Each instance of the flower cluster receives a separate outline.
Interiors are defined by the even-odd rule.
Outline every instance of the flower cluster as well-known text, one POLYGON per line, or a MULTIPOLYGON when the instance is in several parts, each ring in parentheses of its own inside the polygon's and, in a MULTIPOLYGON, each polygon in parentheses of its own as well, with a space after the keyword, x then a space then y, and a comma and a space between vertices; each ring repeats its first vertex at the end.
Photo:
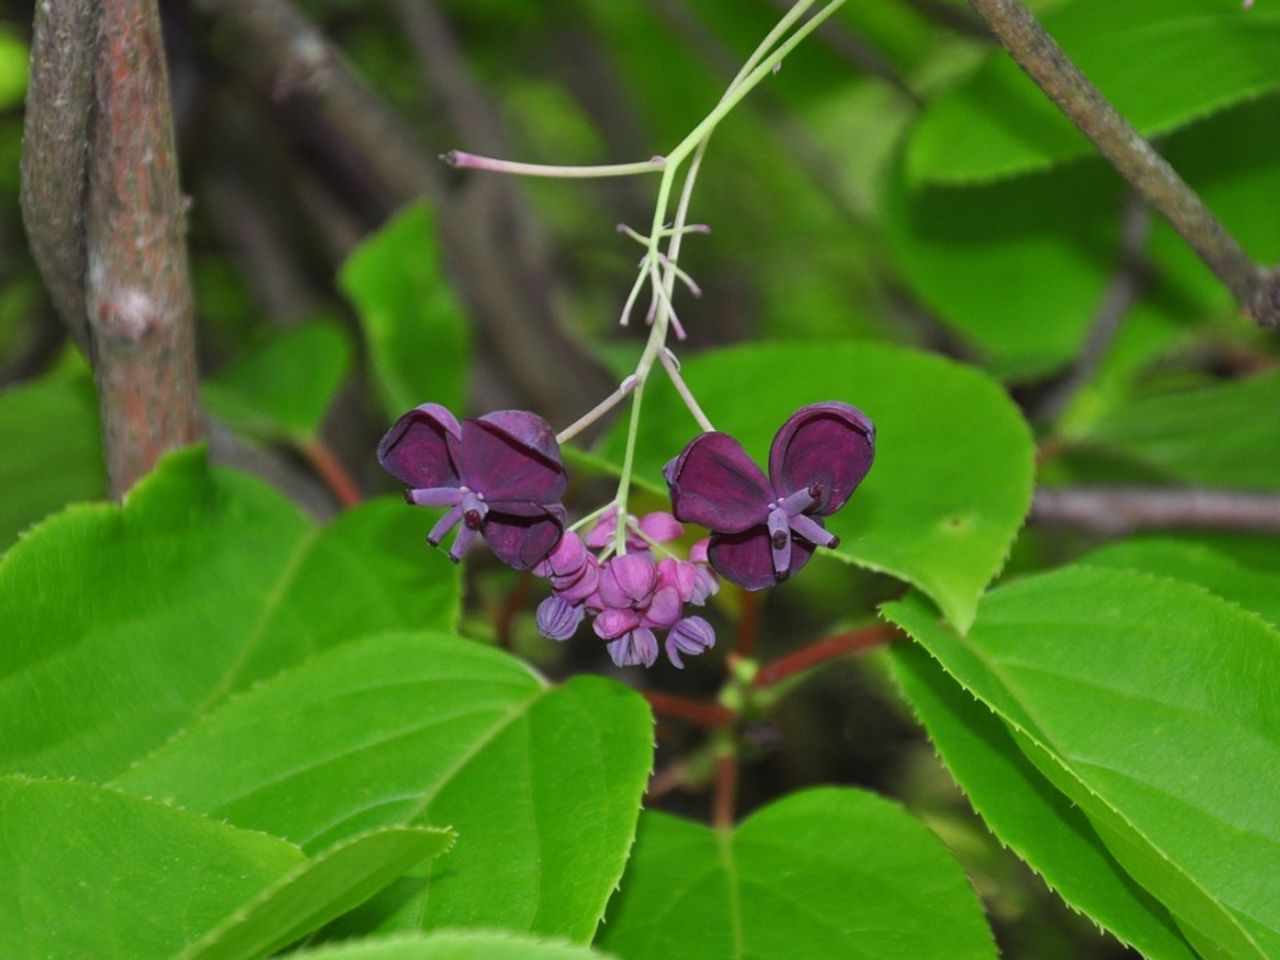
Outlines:
POLYGON ((681 560, 663 545, 684 535, 683 526, 668 513, 652 513, 630 522, 626 536, 628 553, 608 557, 618 523, 616 510, 607 510, 584 540, 571 530, 535 572, 549 580, 553 592, 537 609, 537 624, 544 637, 564 641, 573 635, 586 617, 591 615, 593 631, 605 641, 611 658, 620 666, 655 663, 660 649, 656 631, 668 631, 663 645, 670 662, 683 668, 682 655, 696 655, 714 646, 714 630, 702 616, 684 616, 685 604, 702 605, 718 590, 718 581, 706 564, 706 540, 694 545, 689 559, 681 560), (590 551, 594 548, 601 550, 600 557, 590 551), (659 559, 654 552, 666 554, 659 559))
POLYGON ((455 527, 459 528, 448 555, 457 562, 479 535, 504 563, 547 579, 553 592, 537 608, 537 625, 543 635, 558 642, 570 638, 588 617, 617 665, 653 665, 659 654, 658 632, 666 631, 662 646, 673 665, 683 667, 682 656, 698 655, 715 645, 714 628, 701 616, 685 615, 686 605, 701 606, 720 588, 716 573, 747 590, 760 590, 795 575, 819 547, 835 547, 839 540, 825 529, 824 519, 841 508, 870 469, 875 447, 875 427, 862 412, 843 402, 825 402, 802 407, 783 424, 772 442, 767 477, 733 436, 713 430, 701 434, 664 468, 673 511, 625 517, 624 549, 614 554, 619 518, 616 506, 603 511, 585 537, 565 527, 565 511, 560 501, 568 482, 555 435, 544 419, 525 411, 504 411, 458 422, 448 410, 436 404, 425 404, 402 416, 381 441, 377 453, 382 466, 407 486, 405 499, 413 505, 448 508, 427 539, 434 547, 455 527), (684 536, 685 521, 708 528, 711 537, 695 542, 683 560, 666 545, 684 536))

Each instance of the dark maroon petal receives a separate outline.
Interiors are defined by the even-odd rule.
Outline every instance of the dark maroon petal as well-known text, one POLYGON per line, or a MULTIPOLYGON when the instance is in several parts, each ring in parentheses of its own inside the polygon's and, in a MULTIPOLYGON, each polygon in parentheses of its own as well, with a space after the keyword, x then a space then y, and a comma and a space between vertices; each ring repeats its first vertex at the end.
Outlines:
POLYGON ((545 419, 528 411, 516 410, 491 412, 479 418, 480 421, 490 425, 527 448, 540 454, 544 459, 557 463, 561 463, 561 455, 554 431, 545 419))
MULTIPOLYGON (((778 584, 774 571, 770 536, 767 527, 762 525, 741 533, 728 535, 718 534, 712 537, 708 552, 710 564, 726 579, 750 591, 768 588, 778 584)), ((792 537, 790 561, 787 577, 794 576, 810 560, 815 548, 804 539, 792 537)))
POLYGON ((860 411, 848 404, 840 402, 825 402, 802 407, 785 422, 776 435, 771 448, 769 463, 774 492, 780 497, 814 486, 818 487, 818 503, 804 512, 811 514, 826 515, 840 509, 870 469, 874 454, 875 432, 872 422, 860 411))
POLYGON ((420 406, 402 416, 383 437, 377 448, 377 457, 384 469, 411 488, 457 487, 459 478, 447 444, 447 437, 461 437, 461 427, 447 408, 431 402, 420 406))
POLYGON ((670 487, 672 511, 678 520, 697 523, 717 532, 737 533, 763 522, 768 512, 768 504, 772 497, 765 475, 750 459, 737 440, 725 433, 708 431, 691 441, 676 459, 667 464, 664 473, 670 487))
MULTIPOLYGON (((531 445, 520 435, 508 432, 503 425, 519 412, 513 411, 499 415, 507 420, 471 419, 463 421, 461 441, 451 441, 450 448, 464 484, 481 493, 489 500, 518 500, 550 505, 559 502, 567 485, 567 474, 560 460, 558 449, 553 448, 550 455, 544 450, 545 444, 531 445)), ((526 413, 515 423, 524 424, 526 418, 541 419, 526 413)))
POLYGON ((564 509, 557 506, 547 507, 536 504, 491 503, 489 511, 484 519, 481 531, 492 552, 504 563, 517 570, 530 570, 544 559, 556 546, 564 530, 564 509))

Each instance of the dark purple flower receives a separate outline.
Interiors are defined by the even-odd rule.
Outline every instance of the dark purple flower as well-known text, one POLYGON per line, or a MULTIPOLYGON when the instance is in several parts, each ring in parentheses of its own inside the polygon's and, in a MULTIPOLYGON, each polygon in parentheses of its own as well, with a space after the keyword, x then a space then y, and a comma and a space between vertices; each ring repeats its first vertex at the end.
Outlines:
POLYGON ((458 562, 479 533, 503 562, 519 570, 530 569, 546 558, 561 539, 565 514, 560 502, 568 481, 554 433, 544 419, 524 411, 501 411, 459 423, 448 410, 437 404, 424 404, 401 417, 378 444, 378 460, 387 471, 407 485, 406 500, 414 505, 450 508, 427 536, 433 547, 461 523, 449 556, 458 562))
POLYGON ((701 524, 713 532, 708 550, 709 562, 721 575, 749 590, 760 590, 795 574, 807 563, 817 546, 835 547, 839 540, 824 529, 822 518, 840 509, 872 466, 875 435, 873 423, 857 409, 842 402, 824 402, 800 408, 784 423, 773 440, 769 458, 769 478, 752 462, 737 440, 722 432, 707 432, 694 439, 664 469, 676 519, 701 524))
POLYGON ((715 642, 715 631, 703 617, 691 616, 682 619, 676 623, 669 633, 664 644, 666 653, 671 663, 679 669, 684 669, 680 654, 696 656, 713 647, 715 642))

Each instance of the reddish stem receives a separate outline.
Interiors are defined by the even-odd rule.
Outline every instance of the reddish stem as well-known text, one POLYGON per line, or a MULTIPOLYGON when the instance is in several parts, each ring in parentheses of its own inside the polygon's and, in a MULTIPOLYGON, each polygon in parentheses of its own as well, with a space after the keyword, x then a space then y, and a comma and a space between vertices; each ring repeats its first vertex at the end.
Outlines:
POLYGON ((509 591, 495 617, 495 632, 499 645, 504 649, 512 649, 512 627, 517 613, 522 608, 529 593, 533 578, 529 572, 520 574, 513 588, 509 591))
POLYGON ((755 649, 760 616, 760 605, 759 594, 752 592, 743 592, 742 596, 739 621, 735 641, 734 652, 745 659, 753 657, 755 649))
POLYGON ((763 667, 756 675, 753 685, 757 688, 765 688, 773 686, 792 676, 848 654, 860 652, 893 642, 899 635, 896 628, 890 625, 878 624, 828 637, 785 656, 763 667))
POLYGON ((712 825, 718 829, 728 829, 733 826, 739 775, 739 762, 736 753, 729 753, 719 757, 716 762, 712 803, 712 825))
POLYGON ((348 508, 355 506, 362 502, 363 497, 354 480, 333 451, 323 439, 317 438, 302 446, 302 451, 341 507, 348 508))
POLYGON ((657 715, 667 718, 679 720, 701 727, 716 728, 733 724, 736 720, 734 713, 720 704, 702 702, 683 697, 645 689, 643 693, 657 715))

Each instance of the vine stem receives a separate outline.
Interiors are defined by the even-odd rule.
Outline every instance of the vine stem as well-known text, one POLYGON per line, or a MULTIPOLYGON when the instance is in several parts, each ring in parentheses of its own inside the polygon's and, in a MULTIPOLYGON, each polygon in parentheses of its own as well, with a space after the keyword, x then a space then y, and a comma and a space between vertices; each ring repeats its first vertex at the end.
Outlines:
POLYGON ((721 704, 700 701, 652 690, 646 690, 641 692, 657 716, 683 721, 693 725, 708 728, 717 728, 727 726, 736 722, 737 718, 733 712, 721 704))
POLYGON ((1233 295, 1241 307, 1261 326, 1280 327, 1280 270, 1268 270, 1253 261, 1198 195, 1112 105, 1018 0, 969 0, 971 4, 1019 66, 1153 208, 1162 214, 1233 295))
POLYGON ((791 677, 843 656, 885 645, 896 640, 901 635, 896 627, 886 624, 876 624, 829 637, 795 651, 761 668, 754 678, 753 687, 766 688, 774 686, 791 677))
POLYGON ((348 508, 358 505, 364 500, 357 484, 331 448, 324 440, 317 438, 301 446, 302 451, 341 507, 348 508))

